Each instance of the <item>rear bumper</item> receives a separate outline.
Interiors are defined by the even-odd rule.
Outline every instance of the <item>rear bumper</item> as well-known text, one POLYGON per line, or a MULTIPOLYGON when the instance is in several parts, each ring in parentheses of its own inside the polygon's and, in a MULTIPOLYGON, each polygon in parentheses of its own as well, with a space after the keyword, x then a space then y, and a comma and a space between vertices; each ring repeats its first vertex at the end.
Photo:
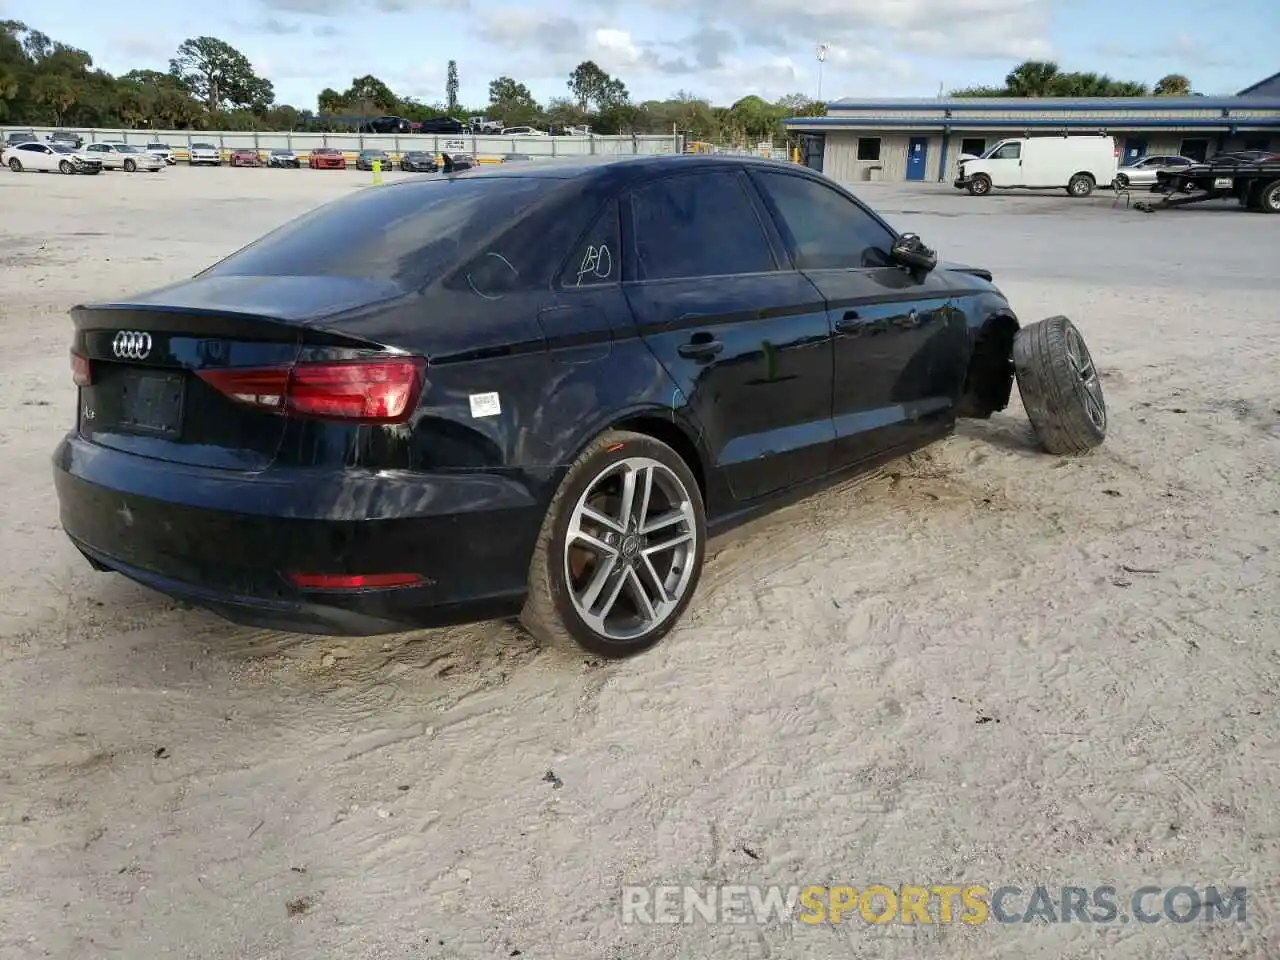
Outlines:
POLYGON ((159 592, 202 606, 234 622, 263 628, 332 635, 367 635, 488 619, 517 613, 524 598, 528 567, 544 508, 519 477, 490 474, 403 475, 295 470, 251 474, 178 465, 101 448, 71 434, 60 443, 53 457, 61 524, 74 545, 97 566, 115 571, 159 592), (288 577, 289 572, 342 574, 417 573, 423 583, 410 587, 335 591, 299 590, 288 577))

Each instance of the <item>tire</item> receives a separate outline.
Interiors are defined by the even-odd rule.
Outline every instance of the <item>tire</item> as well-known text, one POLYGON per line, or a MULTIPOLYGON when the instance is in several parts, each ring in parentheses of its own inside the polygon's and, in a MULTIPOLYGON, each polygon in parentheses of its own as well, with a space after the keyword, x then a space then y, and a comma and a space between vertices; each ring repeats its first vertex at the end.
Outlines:
POLYGON ((136 162, 130 159, 124 161, 123 168, 125 172, 132 173, 136 171, 137 167, 136 162))
POLYGON ((1125 174, 1118 174, 1116 178, 1116 183, 1120 189, 1129 189, 1129 177, 1125 174))
POLYGON ((59 167, 60 172, 65 175, 69 175, 74 173, 74 168, 70 161, 65 160, 60 162, 59 167))
POLYGON ((992 184, 990 178, 984 174, 978 174, 973 177, 969 186, 969 191, 971 195, 980 196, 985 196, 989 194, 992 188, 992 184))
POLYGON ((1023 327, 1015 335, 1012 356, 1019 392, 1037 438, 1046 452, 1059 455, 1080 455, 1101 444, 1105 438, 1108 418, 1097 370, 1078 330, 1065 316, 1054 316, 1023 327))
POLYGON ((1255 209, 1263 213, 1280 214, 1280 179, 1261 186, 1258 190, 1258 197, 1255 209))
POLYGON ((527 597, 520 619, 525 628, 544 644, 573 648, 610 659, 631 656, 654 646, 676 625, 697 589, 705 554, 705 511, 699 487, 687 463, 671 448, 657 439, 638 433, 610 430, 597 437, 572 464, 547 510, 530 565, 527 597), (579 514, 589 500, 596 515, 621 516, 615 497, 620 479, 629 471, 638 471, 634 504, 648 506, 647 519, 653 521, 655 514, 671 520, 647 540, 616 525, 613 530, 579 514), (575 592, 584 593, 605 570, 605 562, 621 576, 607 575, 597 594, 617 598, 594 624, 585 619, 575 592), (586 524, 595 542, 613 555, 582 547, 569 549, 571 526, 586 524), (655 578, 663 580, 666 604, 654 611, 655 617, 637 614, 643 607, 636 590, 643 590, 652 608, 659 595, 655 578), (671 550, 654 551, 656 546, 678 543, 683 533, 685 539, 671 550), (647 486, 652 494, 647 499, 639 492, 647 486), (610 617, 619 610, 626 616, 610 617))
POLYGON ((1095 187, 1095 182, 1092 176, 1088 174, 1079 173, 1071 177, 1067 187, 1067 191, 1071 196, 1081 198, 1088 197, 1093 191, 1095 187))
POLYGON ((15 173, 19 173, 22 172, 22 165, 19 159, 15 157, 10 159, 8 166, 11 171, 15 173))

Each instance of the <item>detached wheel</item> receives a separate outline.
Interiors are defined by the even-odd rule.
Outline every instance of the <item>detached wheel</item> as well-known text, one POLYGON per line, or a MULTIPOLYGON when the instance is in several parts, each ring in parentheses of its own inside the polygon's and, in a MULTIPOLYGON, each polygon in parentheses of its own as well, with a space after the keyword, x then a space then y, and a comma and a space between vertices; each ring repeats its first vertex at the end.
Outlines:
POLYGON ((674 627, 694 594, 702 570, 706 535, 704 506, 696 480, 682 458, 666 444, 642 434, 610 430, 595 440, 570 468, 548 509, 530 566, 528 596, 520 621, 534 636, 547 643, 567 646, 569 642, 590 653, 611 658, 630 656, 654 646, 674 627))
POLYGON ((969 187, 969 191, 971 195, 980 196, 984 196, 990 193, 992 186, 990 178, 983 174, 978 174, 973 177, 969 187))
POLYGON ((16 157, 11 159, 8 164, 10 170, 15 173, 20 173, 23 169, 20 161, 16 157))
POLYGON ((1093 177, 1087 174, 1076 174, 1070 180, 1066 189, 1070 195, 1076 197, 1087 197, 1093 192, 1095 185, 1093 177))
POLYGON ((1103 443, 1107 428, 1107 410, 1097 371, 1083 339, 1075 325, 1064 316, 1054 316, 1026 326, 1015 335, 1012 356, 1019 392, 1037 438, 1047 452, 1060 455, 1082 454, 1103 443))
POLYGON ((1255 209, 1263 213, 1280 214, 1280 179, 1262 186, 1259 190, 1255 209))
POLYGON ((65 160, 60 162, 59 167, 60 172, 65 175, 69 175, 74 173, 74 168, 70 161, 65 160))

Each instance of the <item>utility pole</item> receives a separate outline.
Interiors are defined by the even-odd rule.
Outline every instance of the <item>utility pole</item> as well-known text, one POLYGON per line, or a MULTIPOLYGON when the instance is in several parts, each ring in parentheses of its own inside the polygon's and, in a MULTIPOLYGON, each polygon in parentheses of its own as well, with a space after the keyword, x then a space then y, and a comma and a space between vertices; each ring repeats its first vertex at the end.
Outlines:
POLYGON ((821 103, 822 95, 822 79, 823 65, 830 49, 830 43, 822 42, 817 45, 816 52, 816 56, 818 63, 817 102, 821 103))

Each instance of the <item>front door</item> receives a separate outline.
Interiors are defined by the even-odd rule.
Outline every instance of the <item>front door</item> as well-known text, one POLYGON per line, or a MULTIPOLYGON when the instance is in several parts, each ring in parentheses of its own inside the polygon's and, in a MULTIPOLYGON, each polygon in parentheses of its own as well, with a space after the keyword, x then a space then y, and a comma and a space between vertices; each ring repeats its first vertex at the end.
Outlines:
POLYGON ((906 175, 906 179, 910 181, 923 181, 926 177, 928 138, 922 137, 912 137, 909 142, 906 175))
POLYGON ((623 285, 640 333, 673 381, 672 406, 688 406, 716 467, 721 470, 733 499, 742 503, 824 474, 829 468, 834 429, 831 419, 832 372, 831 341, 824 299, 803 274, 787 265, 778 235, 746 175, 734 170, 673 175, 632 189, 628 207, 632 279, 623 285))
POLYGON ((1148 148, 1148 141, 1144 138, 1131 138, 1126 140, 1122 165, 1126 165, 1134 163, 1146 155, 1148 148))
POLYGON ((888 227, 850 196, 822 182, 785 173, 753 172, 797 265, 823 294, 833 335, 834 368, 832 410, 836 439, 833 467, 843 466, 934 437, 949 425, 964 381, 967 329, 963 314, 952 304, 952 294, 943 275, 932 272, 919 280, 888 263, 887 253, 895 237, 888 227))

